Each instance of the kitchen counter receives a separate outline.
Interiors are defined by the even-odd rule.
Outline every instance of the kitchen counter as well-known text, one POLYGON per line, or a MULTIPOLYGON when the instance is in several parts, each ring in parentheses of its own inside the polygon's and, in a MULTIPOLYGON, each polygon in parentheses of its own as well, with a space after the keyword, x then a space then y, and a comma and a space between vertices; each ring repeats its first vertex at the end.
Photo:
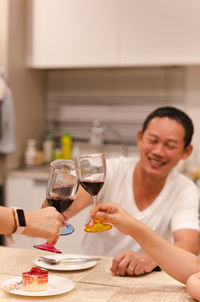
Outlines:
MULTIPOLYGON (((129 157, 134 156, 138 156, 138 150, 137 146, 133 145, 128 145, 108 144, 104 144, 101 146, 95 146, 88 143, 82 142, 75 142, 77 143, 73 143, 72 156, 73 158, 77 156, 77 155, 91 153, 104 153, 106 157, 106 158, 110 158, 122 156, 126 156, 129 157)), ((23 178, 23 177, 36 180, 47 181, 49 173, 50 166, 48 165, 44 165, 46 166, 36 166, 28 168, 25 167, 10 171, 7 173, 6 177, 10 177, 10 176, 14 177, 23 178)))
MULTIPOLYGON (((126 277, 112 276, 112 275, 109 269, 113 259, 109 257, 102 257, 102 260, 99 261, 96 266, 88 269, 75 271, 62 271, 50 270, 48 274, 69 279, 75 283, 75 288, 71 291, 67 293, 55 296, 41 297, 26 297, 14 295, 3 290, 0 290, 0 302, 19 301, 47 301, 54 301, 87 302, 133 302, 151 302, 149 301, 158 302, 189 302, 193 301, 186 292, 185 286, 169 276, 164 272, 154 272, 137 277, 126 277)), ((34 264, 34 260, 45 253, 41 251, 30 249, 29 250, 4 247, 0 247, 0 264, 1 268, 0 277, 0 283, 4 281, 17 276, 21 276, 21 273, 30 269, 34 264)))
POLYGON ((11 177, 24 178, 33 179, 37 180, 46 181, 48 180, 49 172, 50 167, 48 166, 44 166, 42 167, 38 167, 24 168, 13 170, 7 173, 6 177, 9 178, 7 177, 13 176, 11 177))

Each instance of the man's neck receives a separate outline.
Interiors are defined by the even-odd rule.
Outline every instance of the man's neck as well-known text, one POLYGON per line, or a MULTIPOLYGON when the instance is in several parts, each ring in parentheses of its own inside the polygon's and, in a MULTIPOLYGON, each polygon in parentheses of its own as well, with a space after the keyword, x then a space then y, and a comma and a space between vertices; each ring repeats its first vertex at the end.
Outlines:
POLYGON ((140 162, 138 162, 136 166, 133 178, 133 186, 134 198, 138 208, 141 210, 145 209, 153 203, 163 188, 165 184, 166 180, 166 176, 165 178, 151 177, 147 176, 146 174, 141 167, 140 162))
POLYGON ((156 190, 160 191, 160 190, 165 184, 167 177, 168 176, 160 177, 159 175, 159 177, 151 175, 151 176, 146 174, 146 173, 142 168, 140 162, 138 162, 135 169, 134 177, 138 185, 142 185, 144 187, 148 190, 152 191, 153 190, 158 191, 156 190))

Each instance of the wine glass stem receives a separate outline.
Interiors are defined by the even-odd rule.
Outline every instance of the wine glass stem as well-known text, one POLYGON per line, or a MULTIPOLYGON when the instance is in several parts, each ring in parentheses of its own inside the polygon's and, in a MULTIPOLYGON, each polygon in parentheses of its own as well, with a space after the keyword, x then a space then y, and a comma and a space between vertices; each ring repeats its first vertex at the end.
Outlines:
POLYGON ((92 196, 93 204, 95 207, 97 204, 97 194, 96 196, 92 196))

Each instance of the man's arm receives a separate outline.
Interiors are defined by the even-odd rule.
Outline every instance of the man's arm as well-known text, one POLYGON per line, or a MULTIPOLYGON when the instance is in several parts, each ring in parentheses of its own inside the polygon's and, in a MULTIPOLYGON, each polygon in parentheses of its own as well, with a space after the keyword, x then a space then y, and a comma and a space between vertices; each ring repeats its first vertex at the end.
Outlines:
POLYGON ((182 229, 175 231, 173 234, 174 240, 174 244, 179 247, 189 251, 196 255, 200 254, 199 253, 199 231, 192 229, 182 229))
POLYGON ((86 207, 91 204, 92 200, 91 195, 84 190, 80 184, 78 191, 77 196, 75 200, 72 204, 67 210, 63 212, 64 217, 68 219, 72 217, 86 207))

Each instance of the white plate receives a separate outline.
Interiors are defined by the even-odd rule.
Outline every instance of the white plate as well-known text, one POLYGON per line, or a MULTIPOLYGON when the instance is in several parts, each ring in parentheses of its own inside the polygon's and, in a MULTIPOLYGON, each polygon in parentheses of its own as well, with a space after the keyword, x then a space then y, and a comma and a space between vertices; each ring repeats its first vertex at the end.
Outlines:
MULTIPOLYGON (((63 271, 67 271, 80 270, 91 268, 97 264, 97 261, 90 261, 82 263, 73 263, 67 264, 69 263, 62 262, 58 264, 51 264, 44 262, 46 261, 39 260, 39 258, 38 257, 35 261, 35 264, 40 267, 51 270, 63 271)), ((45 257, 48 257, 56 259, 62 259, 66 257, 67 255, 67 258, 89 258, 84 256, 76 255, 57 254, 55 255, 45 255, 45 257)))
MULTIPOLYGON (((48 290, 46 291, 37 291, 39 292, 33 291, 35 292, 27 291, 23 291, 21 288, 17 289, 9 290, 8 292, 13 294, 27 296, 46 296, 57 295, 65 293, 70 291, 75 287, 74 283, 70 280, 66 278, 54 276, 49 276, 48 286, 48 290)), ((22 279, 22 277, 16 277, 5 281, 1 286, 3 290, 5 287, 12 284, 16 282, 20 282, 22 279)))

